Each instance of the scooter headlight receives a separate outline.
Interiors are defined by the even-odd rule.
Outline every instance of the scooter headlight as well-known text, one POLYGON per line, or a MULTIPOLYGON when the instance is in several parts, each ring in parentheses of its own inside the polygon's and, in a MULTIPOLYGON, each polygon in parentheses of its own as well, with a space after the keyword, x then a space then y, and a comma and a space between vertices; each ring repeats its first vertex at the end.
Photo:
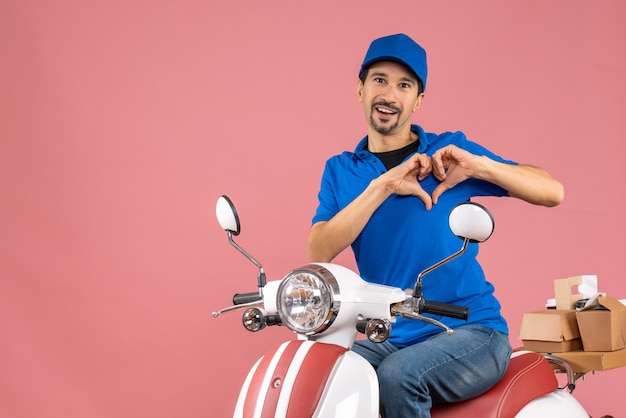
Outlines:
POLYGON ((329 327, 337 316, 340 304, 339 299, 339 287, 336 279, 330 271, 320 265, 308 265, 287 274, 278 287, 277 302, 278 313, 284 325, 296 333, 311 335, 321 333, 329 327))

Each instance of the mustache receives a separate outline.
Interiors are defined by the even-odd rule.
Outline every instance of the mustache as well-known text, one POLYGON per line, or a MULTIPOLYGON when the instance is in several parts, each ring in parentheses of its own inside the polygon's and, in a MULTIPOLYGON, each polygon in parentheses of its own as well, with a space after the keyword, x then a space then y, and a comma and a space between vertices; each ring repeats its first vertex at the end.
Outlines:
POLYGON ((372 104, 372 109, 374 110, 376 107, 381 106, 388 108, 397 113, 400 113, 400 109, 391 103, 387 102, 383 100, 381 100, 372 104))

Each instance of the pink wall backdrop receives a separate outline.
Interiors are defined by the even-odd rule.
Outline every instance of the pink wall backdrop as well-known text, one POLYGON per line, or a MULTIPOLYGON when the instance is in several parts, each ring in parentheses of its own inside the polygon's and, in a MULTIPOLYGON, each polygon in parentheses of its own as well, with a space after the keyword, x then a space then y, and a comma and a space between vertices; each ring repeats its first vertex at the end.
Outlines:
MULTIPOLYGON (((430 73, 427 97, 414 120, 431 131, 459 130, 507 158, 546 167, 566 185, 566 202, 554 209, 533 207, 511 199, 483 200, 496 217, 496 233, 483 247, 480 258, 501 299, 515 346, 522 314, 543 307, 555 279, 584 274, 598 274, 601 290, 617 298, 626 298, 626 186, 626 127, 623 99, 626 95, 626 3, 618 0, 501 2, 493 0, 430 2, 412 0, 381 3, 346 1, 286 2, 274 1, 157 1, 2 0, 0 12, 0 417, 22 418, 230 417, 239 387, 249 367, 264 350, 292 335, 276 328, 253 335, 242 329, 238 313, 214 319, 210 312, 229 304, 233 292, 255 291, 256 270, 229 246, 213 216, 217 195, 228 193, 239 208, 244 230, 238 242, 263 262, 270 280, 305 262, 305 244, 324 161, 331 155, 353 147, 366 131, 356 93, 358 67, 371 38, 397 32, 409 33, 429 51, 430 73)), ((622 390, 626 368, 590 375, 575 392, 592 415, 626 413, 622 390)), ((349 252, 337 261, 353 266, 349 252)))

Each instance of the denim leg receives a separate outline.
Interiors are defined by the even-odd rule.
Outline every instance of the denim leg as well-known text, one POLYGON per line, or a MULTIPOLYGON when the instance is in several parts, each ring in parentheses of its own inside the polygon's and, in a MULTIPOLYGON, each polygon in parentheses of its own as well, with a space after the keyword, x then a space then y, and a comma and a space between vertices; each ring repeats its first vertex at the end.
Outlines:
POLYGON ((401 349, 388 342, 377 344, 366 340, 355 343, 353 350, 367 359, 377 371, 380 389, 381 412, 385 418, 430 417, 430 409, 433 404, 443 402, 457 402, 477 396, 488 390, 502 377, 510 359, 511 347, 507 336, 489 328, 477 325, 468 325, 456 328, 452 337, 443 332, 423 342, 401 349))

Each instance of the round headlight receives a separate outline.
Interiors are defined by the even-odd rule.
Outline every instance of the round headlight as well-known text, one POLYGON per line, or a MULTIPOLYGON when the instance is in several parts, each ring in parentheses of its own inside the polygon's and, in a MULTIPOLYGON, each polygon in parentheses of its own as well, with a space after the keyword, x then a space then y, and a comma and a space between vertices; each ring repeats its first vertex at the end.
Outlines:
POLYGON ((282 281, 278 288, 277 301, 278 313, 283 323, 294 332, 309 335, 320 333, 329 327, 337 315, 340 304, 338 300, 339 290, 335 277, 324 267, 316 265, 307 265, 288 274, 282 281))

